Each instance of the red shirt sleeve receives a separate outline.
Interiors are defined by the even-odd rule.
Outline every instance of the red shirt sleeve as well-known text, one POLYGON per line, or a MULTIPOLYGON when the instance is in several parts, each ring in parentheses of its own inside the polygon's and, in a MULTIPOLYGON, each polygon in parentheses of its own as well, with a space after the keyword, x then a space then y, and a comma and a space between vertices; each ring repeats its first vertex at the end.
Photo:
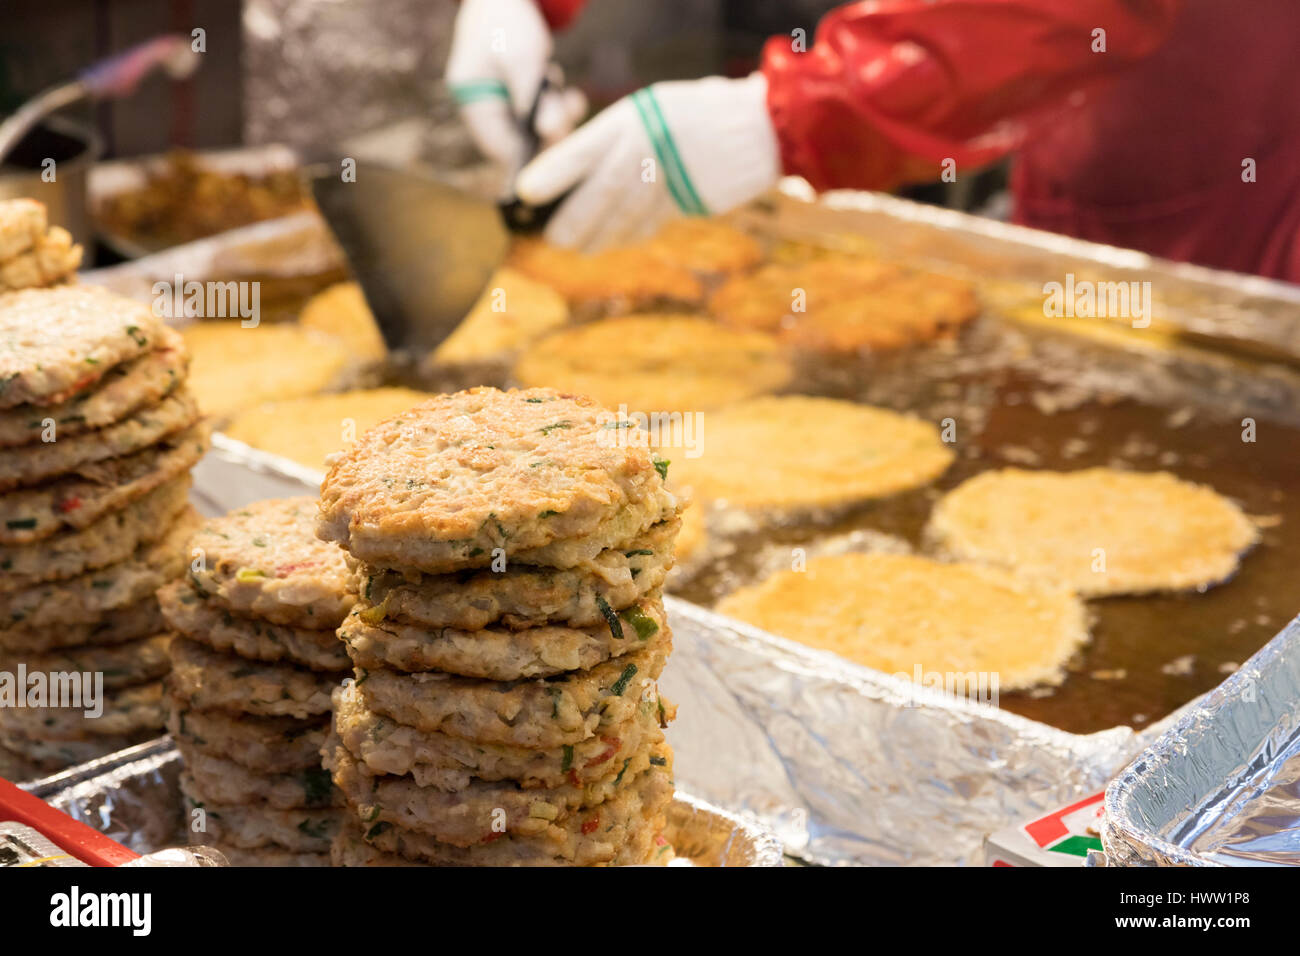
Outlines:
POLYGON ((768 105, 778 137, 785 172, 803 176, 817 188, 890 189, 902 183, 936 178, 943 160, 953 158, 959 167, 986 164, 1016 146, 1021 118, 1093 80, 1106 76, 1151 53, 1165 37, 1183 0, 864 0, 834 9, 820 22, 812 46, 798 53, 792 37, 776 36, 765 44, 761 67, 769 82, 768 105), (1097 29, 1104 30, 1105 52, 1094 52, 1097 29))
POLYGON ((560 31, 568 27, 584 7, 586 0, 537 0, 538 4, 549 27, 554 31, 560 31))

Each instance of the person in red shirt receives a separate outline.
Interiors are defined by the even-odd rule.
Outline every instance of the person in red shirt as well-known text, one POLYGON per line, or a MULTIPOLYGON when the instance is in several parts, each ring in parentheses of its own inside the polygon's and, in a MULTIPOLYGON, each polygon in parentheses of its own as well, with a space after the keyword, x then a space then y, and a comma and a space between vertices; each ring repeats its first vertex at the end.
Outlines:
MULTIPOLYGON (((1013 153, 1014 217, 1019 223, 1186 261, 1300 282, 1300 5, 1292 0, 1256 0, 1248 8, 1212 0, 865 0, 837 7, 822 19, 810 43, 797 35, 772 37, 763 48, 760 70, 747 77, 656 83, 619 101, 576 130, 576 100, 542 109, 546 149, 523 167, 514 182, 520 198, 539 205, 569 193, 546 229, 550 241, 590 249, 646 235, 671 216, 722 213, 770 187, 782 173, 802 176, 816 188, 891 189, 936 178, 945 166, 961 174, 1013 153)), ((498 113, 493 127, 470 124, 488 154, 524 159, 517 118, 525 114, 550 59, 550 34, 576 17, 582 0, 466 0, 460 12, 448 74, 454 88, 492 81, 521 93, 475 110, 498 113)))

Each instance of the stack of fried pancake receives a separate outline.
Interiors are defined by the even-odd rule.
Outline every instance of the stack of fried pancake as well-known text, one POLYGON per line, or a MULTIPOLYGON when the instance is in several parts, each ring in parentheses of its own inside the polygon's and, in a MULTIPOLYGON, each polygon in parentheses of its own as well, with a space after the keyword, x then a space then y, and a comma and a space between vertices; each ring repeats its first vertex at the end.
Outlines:
POLYGON ((349 572, 340 549, 315 538, 316 500, 304 497, 261 501, 205 523, 189 542, 193 558, 187 577, 160 590, 158 597, 165 617, 176 633, 166 697, 167 725, 185 760, 181 781, 192 842, 219 847, 234 865, 291 866, 327 865, 330 842, 339 826, 341 801, 321 763, 320 750, 328 728, 331 692, 341 681, 349 662, 334 632, 353 603, 349 572))
POLYGON ((673 708, 658 696, 657 680, 672 645, 660 595, 680 523, 678 502, 664 485, 664 463, 655 461, 628 421, 620 421, 592 401, 542 389, 514 391, 478 388, 437 396, 372 429, 335 462, 322 485, 320 536, 343 545, 355 570, 359 602, 338 631, 355 666, 355 679, 335 693, 333 734, 325 747, 326 764, 348 804, 348 818, 332 849, 336 865, 592 865, 664 862, 672 855, 661 832, 672 795, 671 754, 662 733, 673 708))
POLYGON ((70 281, 82 260, 82 247, 74 244, 71 235, 60 227, 49 228, 45 205, 30 199, 0 200, 0 292, 29 288, 54 286, 70 281))
POLYGON ((206 449, 207 433, 185 384, 188 361, 181 340, 144 306, 94 287, 65 286, 0 293, 0 671, 36 675, 64 693, 27 699, 28 706, 0 707, 0 744, 46 770, 91 758, 159 732, 161 679, 167 668, 165 627, 153 594, 158 587, 183 573, 185 541, 199 520, 188 502, 191 469, 206 449), (102 686, 102 699, 86 706, 86 689, 102 686), (80 705, 67 689, 82 686, 80 705))

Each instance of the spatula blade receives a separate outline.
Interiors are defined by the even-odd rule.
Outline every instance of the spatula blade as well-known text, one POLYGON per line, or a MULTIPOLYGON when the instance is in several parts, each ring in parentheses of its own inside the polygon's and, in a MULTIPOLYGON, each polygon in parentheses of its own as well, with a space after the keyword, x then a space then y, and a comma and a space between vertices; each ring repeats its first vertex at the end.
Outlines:
POLYGON ((389 349, 415 353, 433 349, 451 333, 471 309, 506 256, 510 238, 497 203, 468 194, 421 172, 390 169, 379 164, 357 163, 355 181, 344 181, 337 170, 312 174, 312 195, 342 248, 389 349))

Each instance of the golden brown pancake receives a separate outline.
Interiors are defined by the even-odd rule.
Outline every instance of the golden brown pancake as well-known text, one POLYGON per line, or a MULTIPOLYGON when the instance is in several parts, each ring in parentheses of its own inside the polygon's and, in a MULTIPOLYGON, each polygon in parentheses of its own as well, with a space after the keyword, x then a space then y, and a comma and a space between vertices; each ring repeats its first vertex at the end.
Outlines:
POLYGON ((779 389, 788 382, 792 373, 790 364, 770 335, 722 327, 706 319, 675 314, 639 314, 578 325, 547 336, 519 358, 514 377, 525 386, 551 387, 592 397, 613 410, 625 404, 631 412, 693 412, 779 389))
POLYGON ((834 353, 895 349, 948 336, 978 313, 978 306, 969 284, 943 276, 905 271, 899 267, 873 259, 840 256, 805 263, 769 265, 752 274, 731 279, 714 294, 709 303, 710 312, 723 324, 769 332, 788 344, 812 351, 834 353))
POLYGON ((1096 467, 1072 472, 1029 471, 1011 468, 980 474, 954 489, 938 503, 931 517, 929 535, 952 556, 1007 567, 1034 579, 1057 583, 1089 596, 1200 589, 1222 582, 1236 570, 1240 555, 1255 543, 1259 531, 1238 506, 1209 488, 1181 480, 1168 473, 1133 473, 1096 467))
POLYGON ((719 604, 717 610, 763 629, 888 673, 913 677, 915 673, 998 674, 998 688, 1006 690, 1061 682, 1065 662, 1088 638, 1084 605, 1069 590, 1027 582, 1006 571, 967 563, 949 564, 918 556, 891 554, 847 554, 809 559, 804 570, 783 571, 757 585, 734 592, 719 604))
POLYGON ((921 486, 941 475, 954 457, 933 424, 887 410, 833 399, 802 396, 777 396, 752 399, 704 414, 700 457, 664 450, 674 481, 706 500, 724 499, 732 505, 747 508, 803 509, 838 506, 887 496, 921 486))

